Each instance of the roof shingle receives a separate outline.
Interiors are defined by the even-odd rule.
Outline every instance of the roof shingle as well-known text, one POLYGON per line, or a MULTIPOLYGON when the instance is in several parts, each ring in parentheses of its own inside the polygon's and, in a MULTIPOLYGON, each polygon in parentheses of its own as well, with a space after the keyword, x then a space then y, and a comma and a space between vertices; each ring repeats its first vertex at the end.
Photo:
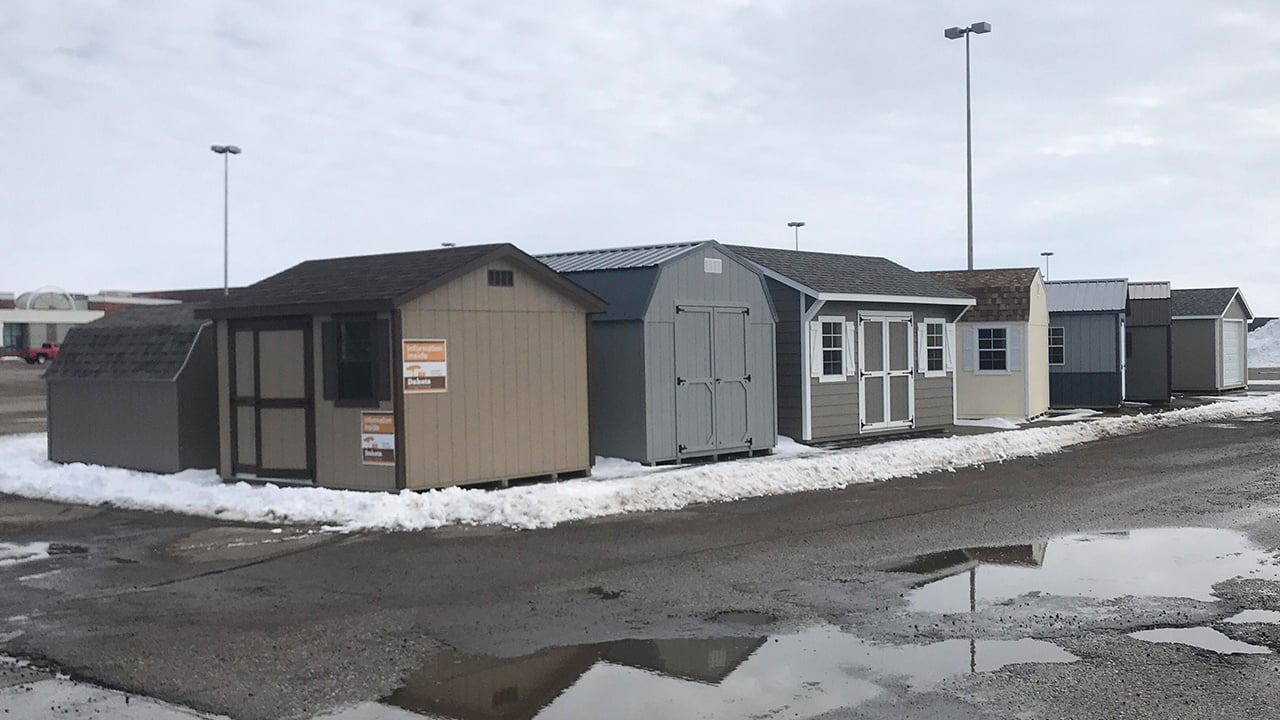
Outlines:
POLYGON ((956 299, 971 299, 968 294, 881 257, 859 256, 743 246, 729 246, 730 250, 758 264, 808 287, 819 293, 876 295, 907 297, 956 299))
POLYGON ((1172 313, 1174 317, 1185 316, 1218 316, 1223 314, 1232 300, 1240 290, 1235 287, 1225 287, 1221 288, 1183 289, 1175 289, 1171 291, 1172 313))
POLYGON ((194 306, 185 304, 140 306, 113 312, 94 322, 72 328, 59 350, 58 357, 46 372, 46 379, 54 381, 62 379, 175 380, 184 365, 200 331, 210 321, 194 318, 194 306))
POLYGON ((1010 322, 1027 321, 1030 315, 1031 299, 1031 288, 1038 272, 1038 268, 1004 268, 998 269, 943 271, 927 271, 922 274, 976 297, 977 304, 964 315, 962 320, 968 322, 1010 322))

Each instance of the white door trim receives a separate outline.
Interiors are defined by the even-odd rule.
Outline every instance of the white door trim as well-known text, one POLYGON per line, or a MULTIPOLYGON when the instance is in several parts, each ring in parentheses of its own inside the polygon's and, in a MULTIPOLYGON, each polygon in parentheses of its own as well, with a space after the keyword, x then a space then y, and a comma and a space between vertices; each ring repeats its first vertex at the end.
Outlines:
POLYGON ((915 401, 914 391, 915 359, 915 326, 914 314, 909 312, 858 312, 858 341, 859 365, 858 372, 859 394, 859 433, 892 429, 914 427, 915 401), (865 371, 865 325, 868 321, 881 323, 881 344, 882 360, 881 371, 873 373, 865 371), (884 378, 883 407, 882 423, 866 424, 866 377, 873 376, 884 378), (906 323, 907 340, 906 370, 891 370, 890 323, 906 323), (907 377, 908 419, 904 421, 892 421, 892 381, 893 377, 907 377))

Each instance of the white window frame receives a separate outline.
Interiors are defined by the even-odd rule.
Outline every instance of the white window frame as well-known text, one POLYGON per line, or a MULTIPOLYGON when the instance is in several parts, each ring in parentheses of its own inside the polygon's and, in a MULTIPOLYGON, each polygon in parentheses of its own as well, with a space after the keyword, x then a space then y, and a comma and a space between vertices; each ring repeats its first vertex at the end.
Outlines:
POLYGON ((1049 366, 1054 367, 1060 367, 1065 365, 1065 326, 1049 326, 1048 331, 1049 366), (1052 350, 1055 346, 1053 342, 1053 330, 1061 330, 1061 342, 1060 346, 1062 349, 1062 362, 1052 362, 1052 350))
POLYGON ((1010 368, 1010 358, 1009 339, 1011 332, 1011 326, 1007 324, 984 324, 975 326, 973 357, 974 374, 981 375, 1006 375, 1011 374, 1010 368), (981 334, 983 330, 1003 330, 1005 334, 1004 339, 1005 369, 981 369, 981 334))
POLYGON ((846 318, 842 316, 820 316, 816 319, 819 324, 818 347, 811 350, 818 353, 820 365, 824 371, 818 377, 819 383, 843 382, 847 380, 846 368, 848 367, 846 359, 848 340, 846 329, 846 318), (822 345, 826 336, 825 329, 825 324, 833 324, 838 326, 838 336, 840 340, 839 357, 840 374, 830 375, 826 374, 826 348, 822 345))
POLYGON ((925 342, 922 351, 922 361, 920 369, 924 377, 928 378, 945 377, 947 373, 947 356, 946 330, 947 322, 944 318, 924 318, 923 322, 925 342), (941 370, 929 370, 929 349, 937 349, 941 352, 941 370), (936 324, 939 328, 938 338, 940 345, 934 348, 929 343, 930 335, 929 328, 936 324))

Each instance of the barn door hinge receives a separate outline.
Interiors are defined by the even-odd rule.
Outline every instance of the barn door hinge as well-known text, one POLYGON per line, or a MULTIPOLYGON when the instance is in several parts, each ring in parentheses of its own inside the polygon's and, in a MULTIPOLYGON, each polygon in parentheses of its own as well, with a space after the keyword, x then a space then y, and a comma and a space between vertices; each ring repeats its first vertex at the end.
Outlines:
POLYGON ((677 306, 675 312, 678 314, 686 311, 685 310, 682 306, 681 306, 677 306))
POLYGON ((676 382, 677 386, 685 384, 685 379, 681 377, 677 377, 676 382))
POLYGON ((750 448, 751 447, 755 444, 754 443, 753 438, 750 437, 746 439, 746 442, 750 448))
POLYGON ((678 454, 682 454, 688 449, 686 445, 682 444, 678 444, 678 454))
POLYGON ((752 376, 751 374, 747 374, 744 379, 745 382, 751 382, 752 380, 752 376))

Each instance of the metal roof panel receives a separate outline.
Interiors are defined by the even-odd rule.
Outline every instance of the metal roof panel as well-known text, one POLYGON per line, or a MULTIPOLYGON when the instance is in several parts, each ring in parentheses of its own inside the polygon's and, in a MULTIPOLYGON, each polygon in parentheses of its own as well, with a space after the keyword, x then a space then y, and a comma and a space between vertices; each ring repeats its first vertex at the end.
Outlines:
POLYGON ((1046 283, 1047 298, 1050 312, 1124 312, 1127 306, 1129 282, 1125 279, 1099 279, 1094 280, 1054 281, 1046 283))

